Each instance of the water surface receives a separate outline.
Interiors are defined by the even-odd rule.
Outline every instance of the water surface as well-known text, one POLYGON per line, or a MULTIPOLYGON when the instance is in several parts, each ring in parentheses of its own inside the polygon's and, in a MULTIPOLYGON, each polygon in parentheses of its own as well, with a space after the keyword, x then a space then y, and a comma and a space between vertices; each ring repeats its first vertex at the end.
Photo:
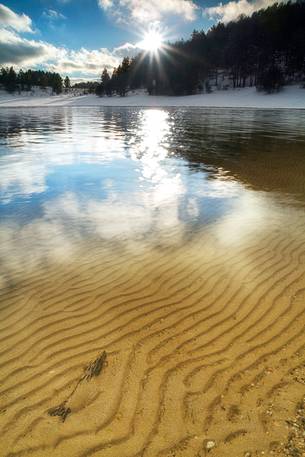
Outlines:
POLYGON ((72 456, 203 456, 207 438, 215 440, 217 447, 213 455, 244 455, 246 451, 269 452, 271 444, 281 455, 288 416, 300 391, 291 373, 303 361, 305 289, 305 130, 305 111, 291 110, 86 108, 39 108, 31 110, 1 109, 0 114, 0 196, 1 374, 1 422, 4 432, 3 455, 72 456), (107 351, 107 365, 99 377, 80 386, 72 397, 68 397, 84 369, 103 349, 107 351), (46 413, 48 409, 67 400, 72 413, 64 423, 46 413))

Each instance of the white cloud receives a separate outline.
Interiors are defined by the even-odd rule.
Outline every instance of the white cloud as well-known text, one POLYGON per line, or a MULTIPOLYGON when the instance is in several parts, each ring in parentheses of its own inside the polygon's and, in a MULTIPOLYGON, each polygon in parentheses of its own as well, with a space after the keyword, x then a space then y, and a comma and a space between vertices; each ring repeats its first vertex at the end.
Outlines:
POLYGON ((43 12, 43 17, 49 20, 49 21, 60 20, 66 19, 66 17, 61 13, 53 9, 48 9, 43 12))
POLYGON ((41 41, 30 40, 23 38, 12 31, 0 28, 0 65, 11 65, 22 66, 36 65, 52 59, 56 59, 61 53, 61 51, 52 45, 41 41))
POLYGON ((104 9, 108 9, 112 7, 113 5, 113 1, 111 0, 99 0, 99 2, 100 6, 104 9))
MULTIPOLYGON (((71 50, 61 47, 57 47, 47 42, 36 40, 29 40, 20 34, 32 31, 31 26, 31 19, 27 16, 23 14, 19 15, 0 3, 0 66, 12 66, 26 68, 42 65, 47 69, 72 76, 98 77, 104 67, 111 69, 118 65, 124 52, 124 46, 113 51, 103 48, 96 50, 89 50, 82 48, 78 50, 71 50)), ((62 14, 53 9, 49 9, 44 11, 44 16, 48 19, 52 21, 65 18, 62 14)))
POLYGON ((236 1, 231 1, 225 4, 221 3, 214 7, 205 8, 204 11, 205 14, 214 19, 218 19, 225 23, 236 20, 241 15, 251 15, 256 11, 260 9, 265 8, 273 4, 275 0, 255 0, 251 1, 247 0, 240 0, 236 1))
POLYGON ((56 47, 47 42, 31 40, 26 39, 9 30, 0 30, 0 66, 30 67, 42 64, 49 70, 71 75, 76 74, 79 76, 84 75, 99 76, 104 67, 111 69, 119 65, 123 55, 131 54, 123 45, 122 49, 118 48, 111 51, 106 48, 102 48, 97 50, 89 50, 82 48, 76 51, 63 48, 56 47))
POLYGON ((127 17, 129 21, 131 16, 137 23, 146 23, 160 21, 165 15, 173 15, 182 17, 185 20, 190 21, 195 20, 198 7, 192 0, 112 0, 98 0, 99 6, 106 11, 111 12, 118 21, 125 21, 127 17))
POLYGON ((139 49, 137 45, 127 42, 122 45, 116 48, 114 48, 114 52, 118 52, 117 53, 128 51, 127 52, 131 50, 131 51, 135 49, 139 49))
POLYGON ((56 47, 46 42, 26 39, 10 31, 0 29, 0 66, 8 66, 12 65, 18 68, 22 67, 24 68, 41 64, 49 70, 71 75, 85 76, 90 75, 98 76, 104 67, 111 69, 118 65, 121 59, 121 53, 113 52, 105 48, 90 51, 84 48, 76 51, 63 48, 56 47))
POLYGON ((121 56, 104 48, 90 51, 83 48, 77 51, 56 47, 48 43, 42 41, 28 40, 10 31, 0 29, 0 65, 7 66, 23 67, 24 68, 43 64, 46 69, 64 74, 75 75, 90 75, 98 76, 104 67, 111 69, 119 64, 121 56))
POLYGON ((21 64, 30 65, 33 63, 37 64, 46 60, 52 57, 55 58, 57 54, 56 48, 50 44, 39 41, 31 40, 26 39, 20 36, 20 33, 33 32, 32 27, 32 22, 30 18, 24 14, 17 14, 13 11, 4 5, 0 3, 0 65, 17 65, 21 64))
MULTIPOLYGON (((21 33, 32 31, 31 26, 31 19, 23 14, 18 15, 8 8, 0 4, 0 35, 0 66, 9 66, 13 65, 16 69, 21 68, 34 68, 38 65, 42 65, 45 69, 58 72, 64 75, 68 74, 71 78, 87 78, 91 79, 99 77, 104 67, 106 67, 110 70, 118 66, 122 58, 127 55, 131 56, 137 53, 139 49, 136 44, 126 43, 112 50, 106 48, 102 48, 95 50, 88 50, 84 48, 77 50, 72 50, 62 47, 58 47, 44 41, 27 39, 21 33)), ((65 18, 62 14, 53 9, 47 9, 43 14, 48 20, 53 21, 65 18)))
POLYGON ((32 25, 32 21, 27 15, 23 14, 17 14, 6 6, 0 3, 0 27, 1 29, 5 28, 9 28, 14 30, 18 32, 33 32, 31 25, 32 25))
POLYGON ((111 69, 118 65, 121 59, 112 52, 105 48, 90 51, 84 48, 77 51, 62 49, 59 57, 56 62, 51 62, 48 66, 50 70, 66 74, 86 74, 99 76, 99 75, 104 67, 111 69))
POLYGON ((142 49, 138 44, 135 44, 129 43, 128 42, 118 47, 114 48, 113 52, 115 56, 119 57, 122 59, 124 57, 133 57, 139 53, 142 49))

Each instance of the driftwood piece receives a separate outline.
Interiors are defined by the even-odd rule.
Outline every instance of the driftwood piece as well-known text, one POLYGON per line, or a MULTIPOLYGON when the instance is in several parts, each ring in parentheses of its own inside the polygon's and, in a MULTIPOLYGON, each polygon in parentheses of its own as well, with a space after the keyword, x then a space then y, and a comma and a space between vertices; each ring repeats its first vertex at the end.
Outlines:
POLYGON ((51 416, 59 416, 61 419, 64 423, 67 417, 71 412, 71 410, 70 408, 65 406, 65 402, 55 407, 51 408, 48 410, 48 414, 51 416))
POLYGON ((96 359, 87 366, 84 370, 84 374, 82 378, 82 380, 84 379, 88 381, 93 377, 95 376, 95 377, 99 375, 103 368, 106 361, 107 356, 106 351, 102 351, 104 352, 96 359))
POLYGON ((68 402, 73 396, 81 382, 85 380, 88 381, 93 377, 97 377, 101 372, 104 366, 106 361, 107 355, 106 351, 103 351, 94 361, 89 363, 84 369, 84 373, 78 380, 72 391, 63 403, 55 407, 51 408, 47 411, 50 416, 57 416, 61 418, 62 422, 66 422, 65 421, 68 415, 72 412, 70 407, 65 406, 68 402))

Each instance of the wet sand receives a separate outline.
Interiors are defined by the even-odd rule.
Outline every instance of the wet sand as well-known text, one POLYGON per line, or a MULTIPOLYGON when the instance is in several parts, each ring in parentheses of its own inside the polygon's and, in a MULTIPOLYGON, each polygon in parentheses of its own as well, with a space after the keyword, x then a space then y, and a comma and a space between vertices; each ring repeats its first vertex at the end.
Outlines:
POLYGON ((151 247, 143 245, 138 253, 133 249, 95 249, 88 255, 89 247, 76 251, 72 264, 40 266, 27 275, 22 270, 14 285, 1 293, 1 396, 2 456, 32 456, 200 456, 206 455, 207 440, 216 444, 208 453, 212 456, 244 456, 247 451, 254 455, 283 455, 289 430, 286 420, 294 415, 294 409, 304 393, 305 253, 304 219, 295 209, 285 219, 277 214, 270 214, 267 227, 252 231, 255 220, 249 220, 243 231, 247 236, 236 239, 234 231, 224 237, 223 228, 215 224, 179 247, 151 247), (68 403, 71 413, 64 422, 47 414, 48 409, 62 403, 69 395, 83 372, 84 367, 105 349, 108 359, 99 376, 82 383, 68 403))

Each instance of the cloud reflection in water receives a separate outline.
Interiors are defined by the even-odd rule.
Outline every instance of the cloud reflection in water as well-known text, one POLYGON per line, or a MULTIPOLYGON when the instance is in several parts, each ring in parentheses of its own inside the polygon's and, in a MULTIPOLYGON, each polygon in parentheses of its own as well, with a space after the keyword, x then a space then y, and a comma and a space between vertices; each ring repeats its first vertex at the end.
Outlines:
MULTIPOLYGON (((229 177, 221 167, 191 168, 189 159, 185 160, 182 153, 176 155, 177 138, 182 135, 187 123, 179 125, 173 111, 156 109, 136 110, 105 109, 99 110, 44 109, 33 111, 24 124, 23 113, 13 115, 10 122, 10 112, 0 114, 1 147, 0 164, 2 179, 0 185, 0 198, 1 222, 0 226, 1 256, 4 260, 4 271, 18 264, 20 269, 33 266, 43 258, 48 261, 68 261, 79 245, 92 239, 102 242, 116 241, 122 243, 138 242, 178 245, 206 224, 217 221, 238 208, 238 200, 246 201, 249 194, 241 184, 229 177), (55 129, 50 129, 50 123, 54 121, 55 129)), ((251 216, 257 203, 250 199, 246 204, 251 216)), ((186 136, 180 144, 196 145, 195 137, 190 144, 186 136)), ((198 143, 197 155, 202 146, 198 143)))

